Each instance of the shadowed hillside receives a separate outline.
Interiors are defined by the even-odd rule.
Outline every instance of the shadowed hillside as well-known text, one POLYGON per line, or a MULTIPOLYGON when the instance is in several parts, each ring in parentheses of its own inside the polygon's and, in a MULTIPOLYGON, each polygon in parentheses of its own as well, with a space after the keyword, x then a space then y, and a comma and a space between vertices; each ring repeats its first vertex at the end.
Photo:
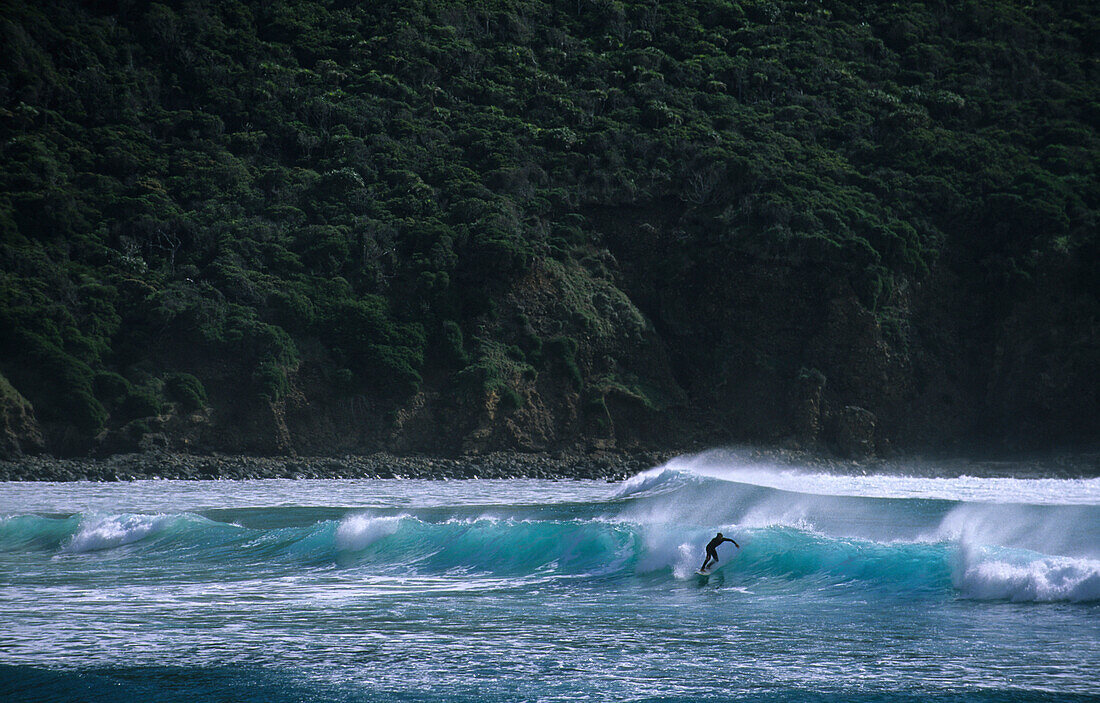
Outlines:
POLYGON ((1100 206, 1100 10, 1090 2, 573 2, 76 1, 46 0, 0 5, 0 385, 0 452, 108 453, 160 446, 183 450, 305 454, 371 450, 451 452, 782 441, 859 456, 893 449, 1042 448, 1100 440, 1097 213, 1100 206))

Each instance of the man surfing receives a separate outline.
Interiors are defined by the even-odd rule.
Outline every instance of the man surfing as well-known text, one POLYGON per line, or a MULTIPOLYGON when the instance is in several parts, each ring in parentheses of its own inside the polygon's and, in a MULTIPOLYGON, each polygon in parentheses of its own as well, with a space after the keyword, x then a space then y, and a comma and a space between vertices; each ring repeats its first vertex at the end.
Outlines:
POLYGON ((712 563, 717 563, 719 559, 716 550, 718 546, 725 542, 731 542, 739 549, 737 542, 729 538, 724 538, 721 532, 718 532, 716 536, 706 546, 706 557, 701 568, 699 569, 700 573, 706 572, 708 566, 712 563))

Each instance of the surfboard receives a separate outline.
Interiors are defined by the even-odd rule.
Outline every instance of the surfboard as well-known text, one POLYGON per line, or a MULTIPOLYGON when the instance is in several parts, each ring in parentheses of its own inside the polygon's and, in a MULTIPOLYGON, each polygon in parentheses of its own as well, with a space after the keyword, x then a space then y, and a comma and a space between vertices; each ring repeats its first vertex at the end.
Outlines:
POLYGON ((711 570, 705 570, 701 569, 694 572, 698 575, 702 575, 706 576, 711 574, 711 570))

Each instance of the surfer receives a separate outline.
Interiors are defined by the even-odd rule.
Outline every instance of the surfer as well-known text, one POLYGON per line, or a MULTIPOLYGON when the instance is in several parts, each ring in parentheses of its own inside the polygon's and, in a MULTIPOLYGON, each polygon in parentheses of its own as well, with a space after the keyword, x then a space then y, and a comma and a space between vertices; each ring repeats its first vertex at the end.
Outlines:
POLYGON ((724 538, 721 532, 718 532, 716 536, 706 546, 706 557, 699 571, 705 571, 710 563, 719 561, 716 550, 718 546, 725 542, 731 542, 739 549, 737 542, 729 538, 724 538))

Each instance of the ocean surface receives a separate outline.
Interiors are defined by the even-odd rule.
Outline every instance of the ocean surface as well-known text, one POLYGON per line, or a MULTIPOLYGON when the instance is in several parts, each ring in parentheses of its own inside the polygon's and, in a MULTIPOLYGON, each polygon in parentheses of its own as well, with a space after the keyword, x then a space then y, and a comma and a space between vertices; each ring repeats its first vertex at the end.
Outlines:
POLYGON ((792 466, 766 466, 733 452, 680 458, 620 483, 527 480, 443 481, 392 480, 0 484, 0 700, 13 701, 807 701, 1027 701, 1100 699, 1100 480, 828 475, 792 466), (719 530, 740 543, 720 546, 720 566, 709 576, 698 576, 704 545, 719 530))

